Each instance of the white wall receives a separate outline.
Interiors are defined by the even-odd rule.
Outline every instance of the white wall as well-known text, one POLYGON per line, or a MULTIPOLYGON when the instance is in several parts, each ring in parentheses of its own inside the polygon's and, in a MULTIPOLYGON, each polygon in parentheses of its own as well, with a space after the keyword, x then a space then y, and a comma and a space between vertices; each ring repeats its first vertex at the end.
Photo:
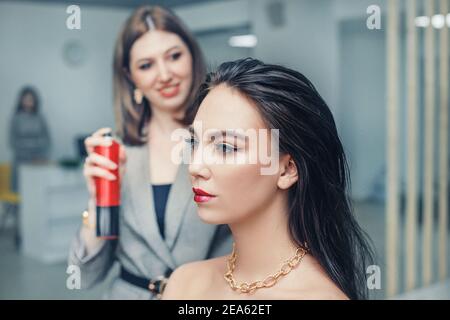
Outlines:
MULTIPOLYGON (((251 13, 250 17, 254 32, 258 37, 258 45, 255 49, 255 55, 265 61, 283 64, 298 70, 311 79, 328 104, 334 115, 341 138, 349 161, 352 181, 352 198, 363 200, 371 196, 378 182, 381 192, 384 184, 385 152, 386 146, 385 133, 386 113, 385 38, 386 0, 278 0, 285 5, 286 23, 282 28, 274 28, 268 20, 267 7, 271 0, 250 0, 251 13), (367 9, 369 5, 378 5, 381 10, 382 30, 369 30, 366 25, 367 9), (345 24, 352 24, 351 28, 341 28, 345 24)), ((405 181, 405 133, 401 125, 402 143, 399 147, 403 181, 405 181)), ((401 83, 400 88, 403 97, 405 88, 401 83)), ((403 110, 401 117, 407 115, 403 110)), ((403 1, 399 7, 403 10, 403 1)))
POLYGON ((311 80, 333 111, 336 111, 337 103, 337 85, 338 55, 336 22, 334 18, 333 0, 287 0, 281 1, 285 7, 285 25, 274 29, 268 18, 267 7, 271 0, 250 0, 252 28, 258 39, 258 44, 255 50, 255 56, 266 62, 277 63, 293 68, 301 72, 311 80))
POLYGON ((250 15, 251 6, 248 0, 228 0, 226 1, 205 3, 189 6, 182 6, 174 10, 180 17, 195 34, 206 59, 208 70, 212 70, 223 62, 230 61, 250 56, 254 56, 254 52, 253 48, 244 48, 230 47, 228 44, 228 38, 235 35, 248 34, 250 31, 252 22, 250 15))
POLYGON ((0 65, 0 125, 1 129, 0 144, 0 161, 8 161, 11 157, 7 142, 7 130, 12 112, 16 103, 18 91, 24 84, 32 84, 40 91, 42 110, 46 117, 52 134, 53 144, 52 159, 75 155, 74 137, 78 134, 89 133, 102 126, 113 126, 111 81, 112 75, 111 65, 113 44, 120 25, 128 14, 128 10, 104 8, 81 7, 81 30, 67 30, 66 25, 66 6, 60 5, 0 2, 0 50, 1 54, 0 65), (68 66, 63 60, 62 53, 64 44, 71 39, 78 39, 86 49, 87 58, 84 64, 76 68, 68 66))
MULTIPOLYGON (((354 199, 364 199, 373 195, 378 188, 378 198, 384 198, 384 189, 386 161, 386 33, 385 27, 386 19, 386 0, 337 0, 336 16, 341 26, 339 36, 340 50, 341 54, 340 61, 339 80, 340 84, 339 121, 343 140, 351 166, 352 188, 354 199), (380 6, 382 13, 382 30, 368 30, 365 26, 365 8, 372 3, 380 6)), ((400 192, 404 194, 408 177, 407 172, 407 130, 406 119, 408 112, 406 97, 406 81, 407 77, 406 66, 406 33, 404 26, 400 26, 399 61, 399 121, 398 126, 400 138, 398 147, 399 157, 399 175, 401 186, 400 192)), ((424 115, 424 95, 423 50, 424 46, 423 39, 419 38, 418 44, 420 62, 418 61, 419 88, 418 92, 419 104, 419 150, 418 169, 419 177, 418 192, 421 193, 423 189, 424 115)), ((439 154, 438 143, 439 126, 437 113, 435 121, 435 187, 439 182, 438 161, 439 154)), ((436 70, 438 73, 438 51, 436 47, 436 70)), ((436 112, 439 110, 438 97, 436 97, 436 112)), ((423 37, 423 29, 419 29, 419 35, 423 37)), ((404 12, 404 1, 399 11, 404 12)), ((419 6, 418 15, 423 14, 419 6)))
MULTIPOLYGON (((380 8, 383 15, 385 14, 387 5, 387 0, 335 0, 335 16, 337 20, 359 19, 363 17, 366 13, 367 8, 372 5, 378 5, 380 8)), ((403 1, 398 1, 401 8, 403 7, 404 3, 403 1)))
POLYGON ((207 3, 201 3, 196 5, 182 6, 174 9, 177 15, 179 15, 192 31, 196 32, 214 29, 220 29, 233 28, 237 26, 241 26, 250 22, 250 5, 249 0, 223 0, 223 1, 207 3))
MULTIPOLYGON (((368 197, 378 173, 384 162, 385 134, 384 124, 385 120, 384 87, 385 82, 384 71, 384 35, 383 31, 368 32, 365 21, 367 1, 321 0, 316 1, 304 0, 281 0, 285 7, 286 18, 285 25, 279 28, 273 28, 269 22, 266 9, 271 0, 252 0, 251 19, 254 33, 258 36, 258 45, 255 49, 255 55, 264 61, 278 63, 294 68, 306 75, 314 84, 333 112, 340 136, 347 154, 351 170, 353 198, 362 199, 368 197), (339 33, 341 22, 357 18, 361 21, 360 29, 343 35, 339 33)), ((370 4, 377 4, 376 0, 370 4)))
POLYGON ((386 94, 385 35, 383 31, 373 31, 366 29, 364 19, 345 21, 340 26, 340 75, 339 82, 340 86, 339 117, 341 136, 349 163, 352 183, 352 194, 354 199, 363 199, 369 197, 374 192, 375 184, 380 183, 381 193, 383 189, 384 176, 382 172, 385 167, 386 112, 385 99, 386 94))

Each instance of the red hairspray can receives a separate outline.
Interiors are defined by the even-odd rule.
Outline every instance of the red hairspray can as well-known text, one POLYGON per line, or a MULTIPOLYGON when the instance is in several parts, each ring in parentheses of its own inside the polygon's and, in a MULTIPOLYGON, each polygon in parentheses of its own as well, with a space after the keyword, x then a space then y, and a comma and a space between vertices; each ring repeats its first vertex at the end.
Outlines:
POLYGON ((117 239, 119 235, 119 220, 120 198, 120 187, 119 164, 119 150, 120 146, 111 136, 111 134, 105 134, 112 142, 110 146, 96 146, 94 149, 95 152, 107 158, 116 163, 117 169, 113 170, 109 170, 112 174, 116 176, 116 180, 109 180, 98 177, 95 178, 96 192, 96 235, 101 238, 110 240, 113 239, 117 239))

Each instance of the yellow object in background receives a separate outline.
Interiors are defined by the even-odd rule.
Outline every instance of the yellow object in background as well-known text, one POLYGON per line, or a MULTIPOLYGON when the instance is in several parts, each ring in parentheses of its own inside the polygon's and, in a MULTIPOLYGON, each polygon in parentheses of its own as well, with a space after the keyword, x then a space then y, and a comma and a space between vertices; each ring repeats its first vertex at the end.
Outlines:
POLYGON ((20 200, 20 198, 18 194, 12 191, 11 190, 10 186, 11 168, 10 164, 4 163, 0 165, 0 202, 3 202, 11 205, 15 205, 19 204, 20 200))

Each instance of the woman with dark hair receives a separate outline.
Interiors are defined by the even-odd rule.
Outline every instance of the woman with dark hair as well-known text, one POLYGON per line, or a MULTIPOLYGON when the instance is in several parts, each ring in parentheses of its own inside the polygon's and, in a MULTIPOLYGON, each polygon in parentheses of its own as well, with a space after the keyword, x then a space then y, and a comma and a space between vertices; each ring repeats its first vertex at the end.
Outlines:
POLYGON ((10 125, 9 143, 14 155, 13 165, 11 179, 11 189, 16 192, 18 191, 18 168, 20 164, 24 163, 45 161, 48 160, 50 148, 50 137, 47 125, 45 119, 39 111, 39 99, 36 90, 28 86, 22 89, 19 95, 17 106, 10 125))
POLYGON ((327 105, 308 79, 300 73, 281 66, 265 64, 257 60, 248 58, 222 64, 207 80, 201 88, 191 116, 195 116, 188 142, 191 148, 190 171, 194 194, 200 218, 207 223, 229 225, 234 239, 232 255, 183 265, 172 274, 164 295, 164 299, 238 299, 242 298, 269 299, 366 299, 365 263, 372 259, 372 252, 363 232, 353 217, 347 193, 348 171, 345 156, 332 115, 327 105), (269 163, 263 159, 269 149, 271 172, 264 171, 269 163))
POLYGON ((198 217, 194 203, 190 199, 190 184, 187 166, 179 163, 171 154, 175 143, 171 137, 173 131, 187 126, 185 114, 205 76, 205 68, 202 54, 194 37, 177 16, 169 10, 158 6, 142 6, 133 12, 126 22, 117 39, 114 56, 114 97, 117 125, 117 139, 121 141, 119 171, 120 177, 114 176, 110 171, 116 168, 114 163, 94 152, 94 147, 111 143, 103 135, 112 131, 108 128, 101 129, 85 140, 88 156, 85 163, 84 171, 90 196, 88 209, 84 214, 83 225, 75 237, 69 258, 69 265, 78 265, 81 270, 82 287, 89 287, 103 280, 116 259, 120 265, 120 275, 115 278, 105 297, 124 299, 158 299, 163 291, 166 279, 175 268, 181 264, 222 254, 231 248, 231 239, 229 229, 205 224, 198 217), (96 237, 95 224, 95 181, 96 177, 121 180, 120 234, 118 240, 104 240, 96 237))

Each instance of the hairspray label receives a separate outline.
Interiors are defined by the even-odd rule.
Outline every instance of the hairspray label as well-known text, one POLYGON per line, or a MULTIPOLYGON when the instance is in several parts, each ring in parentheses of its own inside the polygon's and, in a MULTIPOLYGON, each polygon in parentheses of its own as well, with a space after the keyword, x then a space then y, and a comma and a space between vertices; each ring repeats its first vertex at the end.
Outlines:
POLYGON ((120 186, 119 163, 119 151, 120 145, 111 138, 112 142, 111 146, 96 146, 93 151, 107 158, 117 164, 117 169, 113 170, 109 170, 112 174, 116 176, 116 180, 109 180, 97 177, 95 178, 96 190, 96 204, 97 208, 96 217, 97 215, 96 232, 97 236, 106 239, 116 239, 119 235, 119 219, 120 197, 120 186))

